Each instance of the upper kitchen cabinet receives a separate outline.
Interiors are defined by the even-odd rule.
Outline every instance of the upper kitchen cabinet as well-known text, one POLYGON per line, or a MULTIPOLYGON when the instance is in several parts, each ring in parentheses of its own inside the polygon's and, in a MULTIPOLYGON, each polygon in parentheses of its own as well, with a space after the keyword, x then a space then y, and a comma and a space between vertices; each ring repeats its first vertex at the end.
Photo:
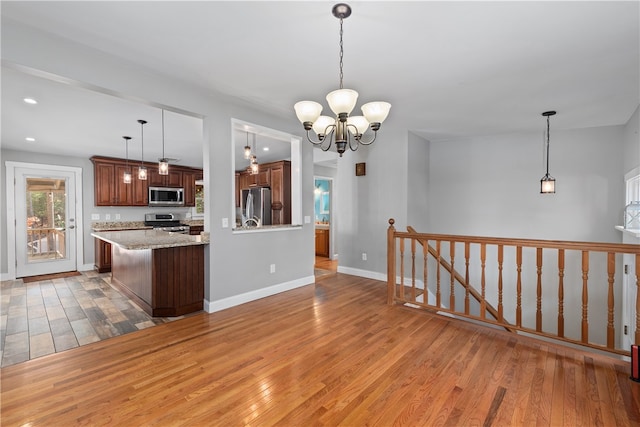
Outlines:
POLYGON ((90 159, 94 164, 94 184, 95 206, 148 206, 148 188, 147 181, 141 181, 137 179, 136 166, 130 163, 127 167, 125 160, 95 156, 90 159), (124 184, 124 173, 128 168, 132 174, 132 180, 131 184, 124 184))
POLYGON ((168 175, 160 175, 158 171, 157 166, 154 168, 149 170, 149 176, 148 181, 150 186, 167 187, 183 187, 183 172, 174 165, 170 165, 168 175))
POLYGON ((148 186, 171 187, 185 188, 185 206, 190 207, 195 206, 195 195, 196 181, 202 178, 204 172, 200 169, 174 165, 170 166, 169 175, 163 176, 158 174, 157 165, 153 163, 144 163, 148 170, 148 180, 138 180, 137 175, 137 168, 140 162, 128 162, 124 159, 95 156, 90 158, 94 165, 94 190, 96 206, 148 206, 148 186), (132 175, 132 181, 129 185, 124 183, 123 175, 128 168, 132 175))

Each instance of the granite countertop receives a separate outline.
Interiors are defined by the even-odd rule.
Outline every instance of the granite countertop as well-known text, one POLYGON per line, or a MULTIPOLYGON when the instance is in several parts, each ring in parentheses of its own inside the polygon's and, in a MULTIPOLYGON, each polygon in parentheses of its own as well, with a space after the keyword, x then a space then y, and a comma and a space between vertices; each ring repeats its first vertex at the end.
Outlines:
POLYGON ((152 229, 152 226, 146 226, 143 221, 119 221, 115 222, 111 221, 112 222, 92 222, 92 230, 97 232, 104 231, 129 230, 137 230, 152 229))
POLYGON ((129 250, 144 249, 154 249, 208 244, 209 240, 207 237, 162 231, 151 229, 142 229, 138 230, 104 231, 90 233, 94 237, 129 250))

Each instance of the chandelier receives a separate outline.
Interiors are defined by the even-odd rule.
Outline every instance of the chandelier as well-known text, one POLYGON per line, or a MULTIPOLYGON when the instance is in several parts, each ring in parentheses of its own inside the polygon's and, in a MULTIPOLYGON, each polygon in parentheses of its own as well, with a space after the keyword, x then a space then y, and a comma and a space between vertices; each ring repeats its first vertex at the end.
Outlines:
POLYGON ((391 105, 386 102, 369 102, 361 106, 363 116, 350 116, 357 102, 358 94, 355 90, 343 88, 343 20, 351 15, 351 9, 349 5, 342 3, 334 5, 332 11, 333 15, 340 20, 340 37, 339 74, 340 80, 339 89, 331 92, 326 97, 327 102, 336 117, 322 116, 322 105, 313 101, 302 101, 295 103, 294 108, 297 116, 306 131, 308 141, 326 151, 331 148, 332 143, 335 143, 337 152, 342 156, 347 146, 353 151, 357 150, 359 144, 369 145, 374 142, 381 125, 388 115, 391 105), (374 136, 368 141, 363 140, 363 135, 370 126, 374 136), (312 139, 309 132, 313 129, 317 136, 317 140, 312 139))

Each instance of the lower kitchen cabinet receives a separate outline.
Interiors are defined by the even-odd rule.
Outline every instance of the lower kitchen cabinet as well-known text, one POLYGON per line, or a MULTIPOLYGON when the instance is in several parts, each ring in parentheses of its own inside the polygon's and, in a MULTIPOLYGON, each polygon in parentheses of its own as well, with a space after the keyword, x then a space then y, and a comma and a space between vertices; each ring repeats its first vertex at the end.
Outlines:
POLYGON ((316 256, 329 257, 329 229, 315 229, 315 252, 316 256))
POLYGON ((111 244, 100 239, 95 239, 95 261, 94 266, 95 270, 101 273, 110 272, 112 267, 112 248, 111 244))
POLYGON ((204 232, 204 226, 196 225, 191 225, 190 227, 189 234, 192 235, 199 235, 203 230, 204 232))

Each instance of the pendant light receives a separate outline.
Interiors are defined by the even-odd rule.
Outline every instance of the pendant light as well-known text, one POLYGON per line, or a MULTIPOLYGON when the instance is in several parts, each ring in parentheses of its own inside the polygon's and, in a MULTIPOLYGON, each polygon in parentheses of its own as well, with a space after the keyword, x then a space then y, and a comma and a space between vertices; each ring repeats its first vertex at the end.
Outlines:
POLYGON ((163 158, 159 159, 158 169, 159 175, 168 175, 169 169, 169 165, 168 160, 165 156, 165 152, 164 150, 165 146, 164 127, 164 109, 162 109, 162 157, 163 158))
POLYGON ((245 146, 244 149, 244 158, 248 160, 251 158, 251 148, 249 144, 249 132, 246 132, 247 137, 247 141, 245 146))
POLYGON ((148 172, 146 167, 144 164, 144 136, 143 126, 148 122, 144 120, 139 119, 138 122, 141 126, 141 163, 138 169, 138 179, 141 180, 147 180, 147 179, 148 172))
MULTIPOLYGON (((259 166, 256 155, 254 153, 251 157, 250 170, 252 175, 255 175, 259 173, 259 166)), ((253 152, 256 153, 257 151, 257 145, 256 136, 254 133, 254 143, 253 152)))
POLYGON ((546 145, 546 173, 540 181, 541 185, 540 194, 550 194, 555 193, 555 179, 549 173, 549 135, 550 131, 549 121, 549 117, 555 115, 557 111, 548 111, 541 114, 547 118, 547 130, 546 134, 547 138, 546 145))
POLYGON ((132 180, 131 174, 128 163, 128 146, 129 140, 133 139, 132 138, 128 136, 125 136, 121 137, 125 140, 126 150, 126 167, 123 176, 123 182, 126 184, 130 184, 132 180))

